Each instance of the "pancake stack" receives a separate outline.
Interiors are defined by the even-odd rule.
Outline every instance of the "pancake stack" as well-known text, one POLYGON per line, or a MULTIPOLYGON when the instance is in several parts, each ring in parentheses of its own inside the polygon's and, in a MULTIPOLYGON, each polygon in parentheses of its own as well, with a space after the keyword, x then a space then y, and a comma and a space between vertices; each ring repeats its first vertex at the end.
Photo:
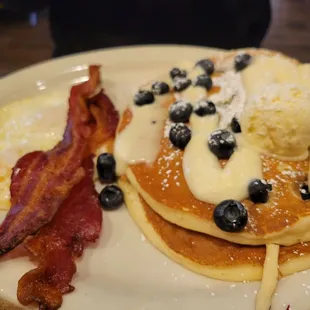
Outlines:
POLYGON ((263 50, 248 49, 224 53, 211 58, 178 64, 168 72, 141 87, 121 117, 114 147, 120 186, 124 193, 126 204, 133 219, 152 244, 174 261, 195 272, 209 277, 226 281, 261 281, 261 288, 257 296, 256 310, 268 310, 278 281, 282 277, 310 268, 310 194, 308 189, 310 130, 310 65, 300 63, 279 53, 263 50))

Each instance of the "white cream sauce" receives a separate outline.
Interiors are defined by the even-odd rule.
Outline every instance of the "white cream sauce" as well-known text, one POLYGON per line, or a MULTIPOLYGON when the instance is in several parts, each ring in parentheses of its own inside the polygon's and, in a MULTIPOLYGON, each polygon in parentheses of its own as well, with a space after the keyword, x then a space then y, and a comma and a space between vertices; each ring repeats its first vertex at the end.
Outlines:
POLYGON ((223 54, 224 55, 220 56, 215 64, 215 71, 220 72, 224 72, 235 69, 234 68, 234 61, 235 57, 227 57, 227 55, 223 54))
MULTIPOLYGON (((242 200, 248 196, 247 188, 250 181, 255 178, 262 178, 262 167, 260 154, 246 143, 242 138, 242 134, 236 134, 237 147, 224 169, 214 154, 208 149, 208 139, 210 134, 220 127, 227 128, 234 116, 239 117, 243 110, 246 99, 240 74, 230 70, 219 77, 212 79, 215 85, 221 87, 221 91, 209 97, 215 103, 218 113, 214 115, 202 117, 192 114, 189 125, 192 131, 192 137, 184 152, 183 167, 185 178, 190 190, 197 199, 207 202, 216 204, 225 199, 231 199, 242 200)), ((165 121, 168 117, 168 110, 162 107, 162 103, 167 101, 167 96, 156 96, 156 102, 150 105, 139 107, 132 105, 131 110, 133 114, 132 121, 116 139, 114 152, 117 162, 117 174, 125 173, 127 165, 141 162, 152 163, 156 158, 160 149, 160 142, 165 121)), ((193 106, 202 99, 206 99, 208 95, 206 88, 190 86, 186 90, 174 94, 175 99, 190 102, 193 106)), ((202 69, 187 63, 185 68, 188 72, 188 76, 192 81, 199 75, 204 73, 202 69)))
MULTIPOLYGON (((209 150, 207 142, 210 134, 218 128, 227 128, 234 116, 239 117, 243 110, 245 103, 245 92, 243 88, 240 74, 232 71, 228 71, 221 76, 213 80, 216 85, 221 87, 221 91, 217 94, 209 97, 215 103, 218 114, 211 116, 199 117, 193 113, 190 119, 190 124, 192 132, 192 137, 184 152, 183 161, 183 171, 188 187, 196 198, 203 201, 216 204, 225 199, 231 199, 242 200, 248 196, 247 188, 250 181, 255 178, 262 178, 262 168, 261 159, 259 153, 253 149, 242 139, 241 134, 236 135, 238 147, 223 170, 215 155, 209 150)), ((191 86, 184 91, 175 95, 176 98, 188 101, 193 104, 202 99, 207 97, 207 93, 204 88, 191 86)), ((196 76, 201 74, 201 69, 197 68, 190 73, 190 77, 196 76)))
POLYGON ((156 158, 160 149, 160 142, 162 137, 162 133, 167 115, 167 109, 162 105, 169 100, 170 95, 163 95, 161 96, 156 96, 156 101, 152 104, 141 106, 135 106, 134 104, 130 107, 132 114, 132 120, 128 125, 116 138, 114 149, 115 158, 117 163, 117 174, 120 175, 124 174, 128 164, 134 164, 143 162, 151 164, 156 158))
POLYGON ((256 298, 256 310, 268 310, 271 308, 271 304, 272 298, 277 286, 279 274, 279 267, 278 262, 280 246, 273 244, 266 244, 266 255, 263 268, 263 275, 261 283, 261 286, 256 298))
MULTIPOLYGON (((183 91, 178 93, 174 93, 174 95, 177 100, 181 100, 189 102, 193 105, 201 99, 205 98, 207 94, 207 90, 203 87, 195 86, 197 87, 189 86, 188 88, 183 91)), ((199 67, 192 68, 192 69, 188 71, 188 78, 192 80, 192 82, 194 82, 196 78, 200 75, 204 74, 204 71, 199 67)))
MULTIPOLYGON (((155 97, 156 101, 152 104, 141 106, 135 106, 133 103, 130 107, 132 114, 132 119, 130 123, 116 138, 114 148, 114 153, 117 164, 117 174, 122 176, 126 171, 127 165, 140 163, 142 162, 151 164, 156 158, 160 149, 160 143, 165 122, 168 116, 168 109, 164 106, 170 98, 171 94, 157 96, 155 97)), ((188 98, 197 97, 198 92, 202 96, 206 96, 206 89, 199 87, 189 87, 188 89, 183 91, 184 99, 188 98)), ((203 74, 202 69, 198 68, 191 71, 192 65, 191 63, 184 63, 180 68, 186 68, 189 72, 188 78, 193 78, 200 74, 203 74)), ((172 82, 170 78, 167 76, 162 76, 160 80, 170 84, 169 86, 172 87, 172 82)), ((144 85, 143 89, 150 89, 151 85, 149 82, 148 84, 144 85)), ((179 96, 175 96, 177 100, 182 98, 179 96)))
POLYGON ((209 150, 207 142, 210 134, 218 128, 218 123, 219 119, 218 115, 200 117, 193 114, 190 119, 192 132, 192 137, 184 152, 183 161, 183 168, 185 179, 189 188, 195 197, 199 200, 211 203, 216 204, 226 199, 242 200, 248 196, 247 188, 250 181, 255 178, 262 178, 262 169, 260 156, 257 152, 244 142, 240 134, 236 135, 237 145, 235 151, 224 168, 222 168, 220 163, 216 156, 209 150))

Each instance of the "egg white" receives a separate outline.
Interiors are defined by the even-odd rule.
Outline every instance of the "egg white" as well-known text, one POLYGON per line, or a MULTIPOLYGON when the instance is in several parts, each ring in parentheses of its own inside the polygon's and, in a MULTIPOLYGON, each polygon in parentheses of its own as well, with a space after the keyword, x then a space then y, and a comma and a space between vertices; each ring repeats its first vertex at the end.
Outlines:
POLYGON ((12 169, 18 159, 27 153, 37 150, 45 151, 54 147, 62 138, 63 132, 65 128, 68 108, 66 97, 59 93, 53 93, 48 95, 40 95, 33 98, 29 98, 13 102, 7 105, 0 107, 0 210, 7 210, 10 206, 10 193, 9 189, 10 185, 12 169))

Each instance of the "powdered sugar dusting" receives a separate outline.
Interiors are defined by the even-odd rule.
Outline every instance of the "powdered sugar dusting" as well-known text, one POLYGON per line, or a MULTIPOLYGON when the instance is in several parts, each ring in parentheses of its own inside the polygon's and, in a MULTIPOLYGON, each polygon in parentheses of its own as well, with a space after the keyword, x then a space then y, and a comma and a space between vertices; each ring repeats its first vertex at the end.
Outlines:
POLYGON ((208 98, 216 105, 217 110, 221 117, 219 124, 220 128, 227 128, 231 122, 231 120, 235 117, 239 119, 243 111, 245 104, 246 100, 246 96, 245 91, 243 87, 240 73, 231 70, 224 73, 220 76, 213 79, 213 85, 220 88, 220 92, 213 94, 208 98))
POLYGON ((169 138, 169 136, 170 130, 174 123, 169 120, 171 119, 167 119, 165 123, 164 132, 164 136, 165 138, 169 138))
POLYGON ((271 231, 268 225, 272 230, 275 227, 289 229, 294 222, 294 215, 292 218, 292 211, 286 203, 286 198, 293 194, 296 199, 303 200, 302 195, 308 195, 307 189, 302 188, 307 178, 308 170, 308 165, 304 162, 290 162, 279 160, 273 157, 262 156, 262 164, 264 177, 268 184, 272 184, 272 189, 269 194, 269 198, 267 202, 263 204, 259 204, 250 206, 248 225, 245 230, 251 229, 250 230, 257 234, 267 233, 271 231), (262 216, 266 216, 263 220, 267 226, 262 226, 262 223, 260 219, 262 216))
POLYGON ((181 167, 180 166, 180 161, 175 161, 175 159, 179 156, 181 151, 171 146, 172 147, 167 150, 165 150, 164 154, 159 158, 158 158, 157 162, 160 166, 160 168, 158 172, 159 175, 163 178, 161 184, 162 188, 162 191, 165 191, 173 181, 176 186, 180 186, 179 179, 181 167))
POLYGON ((201 99, 197 101, 194 106, 194 110, 196 110, 200 108, 207 108, 208 106, 208 101, 204 100, 205 99, 201 99))
POLYGON ((170 110, 172 112, 176 111, 174 110, 179 110, 179 109, 183 111, 186 110, 186 109, 190 103, 186 101, 182 100, 180 100, 171 105, 170 110))

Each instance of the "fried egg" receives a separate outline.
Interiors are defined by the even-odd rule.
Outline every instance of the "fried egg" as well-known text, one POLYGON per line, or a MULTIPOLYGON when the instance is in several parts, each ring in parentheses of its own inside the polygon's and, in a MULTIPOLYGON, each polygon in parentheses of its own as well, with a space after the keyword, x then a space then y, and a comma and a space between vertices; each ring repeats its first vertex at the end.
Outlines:
POLYGON ((48 94, 40 95, 33 98, 28 98, 10 103, 10 104, 0 107, 0 210, 7 210, 10 206, 10 185, 12 169, 19 158, 30 152, 38 150, 46 151, 54 147, 61 139, 65 128, 68 108, 66 97, 59 93, 48 94))

